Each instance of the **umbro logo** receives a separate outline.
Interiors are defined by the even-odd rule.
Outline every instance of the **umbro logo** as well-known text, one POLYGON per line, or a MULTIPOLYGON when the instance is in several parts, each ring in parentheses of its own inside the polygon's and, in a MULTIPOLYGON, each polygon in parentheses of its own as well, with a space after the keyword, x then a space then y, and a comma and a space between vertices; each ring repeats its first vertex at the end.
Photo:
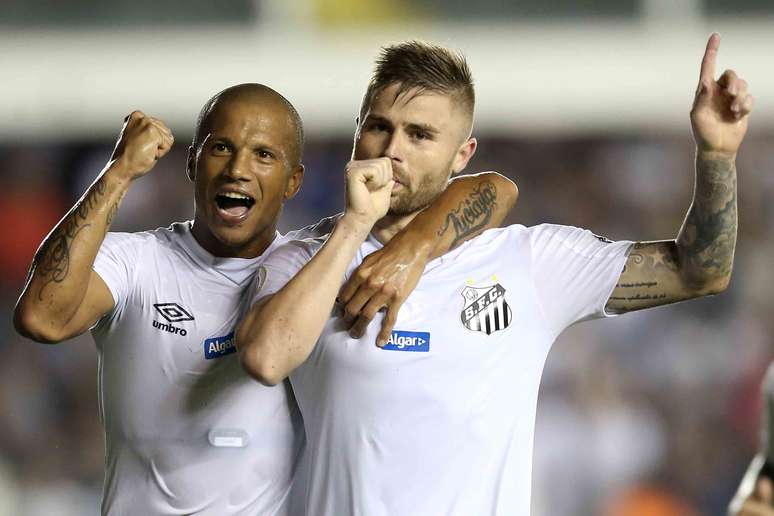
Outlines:
POLYGON ((184 328, 180 328, 172 325, 171 323, 177 323, 194 320, 193 315, 183 307, 176 303, 159 303, 153 305, 155 309, 168 323, 162 323, 158 321, 152 321, 153 327, 157 329, 182 336, 186 336, 187 332, 184 328))
POLYGON ((194 317, 183 307, 176 303, 160 303, 153 305, 157 312, 166 320, 171 323, 176 323, 194 320, 194 317))

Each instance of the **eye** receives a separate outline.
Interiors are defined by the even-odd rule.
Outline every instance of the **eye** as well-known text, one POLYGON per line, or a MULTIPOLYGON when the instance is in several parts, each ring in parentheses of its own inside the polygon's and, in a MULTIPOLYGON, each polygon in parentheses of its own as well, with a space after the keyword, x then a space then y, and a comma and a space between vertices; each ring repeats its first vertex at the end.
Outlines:
POLYGON ((273 157, 275 157, 273 153, 265 149, 259 149, 255 152, 259 158, 263 160, 270 160, 275 158, 273 157))
POLYGON ((411 136, 413 139, 421 141, 431 139, 431 135, 427 132, 419 130, 412 132, 411 136))
POLYGON ((230 152, 230 148, 225 143, 221 142, 215 142, 212 147, 212 153, 218 156, 228 155, 230 152))

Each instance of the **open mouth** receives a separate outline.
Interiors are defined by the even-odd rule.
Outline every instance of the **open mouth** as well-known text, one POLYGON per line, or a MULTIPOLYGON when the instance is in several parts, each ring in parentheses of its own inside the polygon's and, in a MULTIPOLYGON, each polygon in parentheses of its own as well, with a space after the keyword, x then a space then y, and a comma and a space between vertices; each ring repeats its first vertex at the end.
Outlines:
POLYGON ((221 214, 232 220, 240 219, 246 216, 249 211, 255 203, 254 199, 246 194, 235 192, 224 192, 216 195, 215 202, 221 214))

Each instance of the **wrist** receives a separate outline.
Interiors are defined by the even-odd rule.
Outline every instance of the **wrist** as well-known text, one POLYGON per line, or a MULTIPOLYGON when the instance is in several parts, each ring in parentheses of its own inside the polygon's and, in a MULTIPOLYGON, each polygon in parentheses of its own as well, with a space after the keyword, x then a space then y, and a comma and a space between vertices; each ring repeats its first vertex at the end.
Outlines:
POLYGON ((141 173, 133 169, 133 167, 124 160, 120 158, 109 161, 105 169, 105 175, 110 177, 111 179, 128 187, 128 186, 133 180, 141 175, 141 173))
POLYGON ((365 240, 372 228, 374 223, 346 211, 345 214, 337 221, 335 230, 346 235, 354 237, 361 240, 365 240))
POLYGON ((696 153, 697 159, 705 161, 735 161, 737 153, 736 152, 720 151, 709 149, 704 149, 697 147, 696 153))
POLYGON ((416 258, 424 261, 425 263, 429 261, 431 256, 435 250, 438 243, 438 236, 433 232, 429 237, 423 230, 412 224, 410 224, 394 236, 387 245, 392 247, 393 246, 411 250, 411 254, 416 256, 416 258))

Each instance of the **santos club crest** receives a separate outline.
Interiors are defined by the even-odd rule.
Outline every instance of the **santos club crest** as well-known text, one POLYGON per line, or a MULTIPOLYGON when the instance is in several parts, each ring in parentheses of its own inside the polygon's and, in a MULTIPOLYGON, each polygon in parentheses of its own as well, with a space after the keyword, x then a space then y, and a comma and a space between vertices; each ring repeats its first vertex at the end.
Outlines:
POLYGON ((467 286, 462 291, 462 295, 465 301, 464 309, 461 313, 462 324, 467 328, 474 331, 481 331, 489 335, 496 331, 507 328, 512 321, 512 312, 504 297, 506 291, 499 283, 495 285, 481 288, 467 286))

